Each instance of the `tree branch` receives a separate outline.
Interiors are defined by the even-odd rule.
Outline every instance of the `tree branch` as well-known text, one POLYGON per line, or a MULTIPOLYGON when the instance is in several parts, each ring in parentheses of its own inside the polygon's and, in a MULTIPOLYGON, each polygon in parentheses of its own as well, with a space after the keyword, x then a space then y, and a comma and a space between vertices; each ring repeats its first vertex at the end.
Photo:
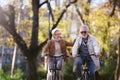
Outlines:
POLYGON ((82 26, 85 22, 83 18, 83 16, 79 10, 75 4, 76 10, 80 18, 80 19, 82 26))
POLYGON ((53 23, 54 21, 54 16, 53 15, 51 6, 49 1, 47 0, 47 4, 49 12, 51 15, 53 23))
POLYGON ((47 43, 48 39, 47 38, 44 42, 40 43, 40 44, 38 47, 40 52, 42 50, 43 46, 47 43))
MULTIPOLYGON (((86 15, 89 15, 90 10, 91 9, 87 7, 86 9, 85 7, 86 13, 86 15)), ((87 3, 88 4, 92 3, 91 2, 91 0, 88 0, 87 3)))
MULTIPOLYGON (((24 40, 23 39, 18 33, 14 32, 12 35, 14 39, 14 40, 17 44, 21 50, 23 52, 24 56, 28 57, 30 55, 28 54, 29 52, 28 48, 24 40)), ((10 31, 9 30, 9 32, 10 32, 10 31)))
POLYGON ((28 49, 26 43, 25 42, 20 35, 16 32, 15 27, 15 20, 14 22, 15 18, 15 12, 13 7, 11 5, 9 9, 11 10, 7 11, 7 12, 11 13, 9 14, 5 12, 1 9, 0 10, 0 25, 2 25, 2 27, 3 27, 11 34, 14 39, 14 40, 21 50, 25 56, 28 56, 27 52, 28 54, 28 49), (4 13, 4 14, 3 15, 3 13, 4 13), (8 14, 8 15, 7 16, 7 14, 8 14), (12 18, 12 19, 11 20, 11 18, 12 18))
POLYGON ((114 2, 113 3, 113 7, 111 12, 109 16, 110 17, 112 17, 114 15, 115 9, 117 5, 118 0, 113 0, 114 2))
POLYGON ((16 31, 15 22, 14 23, 15 17, 15 11, 13 6, 9 5, 9 11, 7 11, 8 15, 7 16, 9 17, 9 21, 8 24, 11 25, 12 25, 11 28, 12 30, 16 31))
POLYGON ((76 3, 78 1, 76 0, 75 0, 71 2, 67 5, 66 4, 66 8, 61 12, 61 14, 56 22, 51 29, 49 33, 50 33, 49 35, 51 39, 52 34, 51 33, 51 32, 54 28, 56 28, 62 18, 64 14, 67 10, 68 7, 72 4, 76 3))
POLYGON ((45 1, 39 5, 39 8, 43 5, 49 1, 47 0, 45 1))
POLYGON ((68 7, 72 4, 76 2, 77 2, 77 0, 73 0, 75 1, 71 2, 67 5, 66 6, 66 7, 62 12, 57 21, 56 24, 53 25, 52 29, 53 29, 58 25, 64 14, 67 10, 68 7))

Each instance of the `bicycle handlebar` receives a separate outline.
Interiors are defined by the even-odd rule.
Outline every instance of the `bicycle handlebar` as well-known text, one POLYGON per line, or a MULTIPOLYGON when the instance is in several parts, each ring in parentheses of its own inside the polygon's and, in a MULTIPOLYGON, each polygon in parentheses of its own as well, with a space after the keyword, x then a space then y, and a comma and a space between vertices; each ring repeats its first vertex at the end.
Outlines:
MULTIPOLYGON (((95 56, 95 54, 90 54, 85 57, 91 56, 95 56)), ((80 57, 82 55, 77 55, 77 57, 80 57)))
POLYGON ((56 56, 48 54, 44 55, 52 58, 57 58, 64 57, 62 58, 69 57, 68 55, 64 55, 56 56))

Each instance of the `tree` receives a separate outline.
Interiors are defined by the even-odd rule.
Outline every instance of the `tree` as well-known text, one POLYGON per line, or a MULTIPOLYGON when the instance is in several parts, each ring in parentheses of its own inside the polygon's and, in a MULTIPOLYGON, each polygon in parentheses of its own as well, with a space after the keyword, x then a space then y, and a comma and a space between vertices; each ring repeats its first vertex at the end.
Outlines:
MULTIPOLYGON (((119 80, 120 78, 120 35, 118 37, 118 53, 117 64, 115 74, 115 80, 119 80)), ((119 29, 119 34, 120 34, 120 30, 119 29)))
MULTIPOLYGON (((119 26, 119 30, 117 36, 118 34, 118 51, 117 64, 115 72, 115 73, 114 77, 115 75, 114 79, 116 80, 119 80, 120 78, 120 25, 117 26, 119 26)), ((112 8, 111 14, 108 16, 112 17, 117 14, 115 12, 115 11, 120 14, 120 12, 116 10, 119 10, 120 10, 120 0, 110 0, 110 4, 111 3, 113 7, 112 8), (118 8, 119 9, 117 9, 117 8, 118 8)), ((119 17, 119 16, 118 15, 118 17, 119 17)), ((120 24, 120 23, 119 22, 119 24, 120 24)))
MULTIPOLYGON (((47 38, 44 42, 40 41, 39 43, 39 39, 38 35, 43 32, 41 30, 40 32, 39 24, 42 19, 42 18, 39 13, 41 13, 43 9, 41 7, 45 4, 47 4, 47 9, 44 10, 43 14, 48 16, 49 15, 51 20, 50 25, 51 26, 49 32, 49 39, 51 39, 51 31, 59 25, 61 25, 60 22, 63 18, 64 20, 64 14, 67 13, 66 15, 70 14, 70 17, 71 22, 73 17, 78 18, 79 15, 80 24, 81 22, 82 25, 86 24, 90 27, 91 31, 91 33, 95 35, 99 41, 102 46, 102 48, 106 50, 104 53, 105 53, 109 50, 107 50, 109 47, 108 41, 109 42, 113 34, 111 36, 110 32, 113 31, 111 28, 112 27, 116 28, 116 24, 117 26, 119 21, 116 17, 116 14, 120 11, 117 11, 117 7, 119 10, 119 0, 108 0, 111 2, 106 3, 101 7, 96 8, 98 9, 91 8, 92 2, 95 0, 80 0, 82 1, 74 0, 64 0, 65 3, 64 3, 62 7, 60 7, 61 4, 56 3, 60 0, 55 0, 56 4, 55 9, 52 9, 51 3, 51 0, 46 0, 43 2, 42 2, 43 0, 32 0, 32 16, 33 14, 32 21, 32 27, 30 33, 30 39, 29 43, 26 42, 29 42, 25 40, 24 37, 19 34, 18 29, 19 29, 15 23, 15 16, 18 11, 22 11, 22 9, 20 9, 17 11, 15 10, 13 6, 9 6, 9 10, 8 11, 4 11, 1 7, 0 10, 0 25, 6 29, 12 36, 14 40, 17 44, 23 53, 26 58, 27 62, 27 80, 38 80, 37 75, 36 59, 39 53, 43 46, 47 41, 48 40, 47 38), (69 9, 70 6, 72 6, 72 10, 71 8, 69 9), (46 11, 49 10, 49 13, 46 11), (76 9, 76 12, 75 11, 74 9, 76 9), (115 2, 116 1, 118 2, 115 2), (77 12, 77 15, 76 13, 77 12), (76 16, 73 16, 74 15, 76 16), (102 36, 99 36, 100 35, 102 36)), ((120 76, 119 75, 119 64, 116 69, 116 77, 120 76)), ((46 23, 41 23, 44 25, 46 25, 46 23)), ((18 0, 22 2, 24 0, 18 0)), ((118 59, 118 65, 119 63, 119 57, 118 59)), ((46 20, 48 19, 47 17, 46 20)), ((21 29, 21 24, 20 27, 21 29)), ((13 1, 15 0, 11 0, 13 1)), ((68 17, 67 15, 66 17, 68 17)), ((22 4, 21 5, 22 7, 22 4)), ((115 31, 114 32, 115 34, 115 31)))
MULTIPOLYGON (((93 0, 87 0, 86 3, 82 4, 83 1, 80 1, 81 4, 75 5, 76 9, 77 12, 80 18, 81 24, 87 24, 90 28, 91 33, 95 35, 97 38, 99 42, 102 49, 102 53, 104 53, 104 54, 108 52, 109 52, 112 47, 111 47, 109 42, 111 41, 109 40, 113 38, 113 33, 112 35, 111 31, 114 31, 114 34, 116 33, 115 31, 118 29, 119 25, 119 17, 118 13, 119 15, 120 1, 118 0, 110 0, 105 2, 107 3, 102 4, 100 8, 98 5, 98 9, 94 8, 96 9, 90 7, 92 3, 93 0), (88 1, 88 5, 87 3, 88 1), (80 6, 81 5, 83 6, 80 6)), ((119 47, 118 48, 118 56, 116 69, 115 74, 115 80, 119 80, 120 72, 120 59, 119 54, 120 56, 119 52, 120 54, 119 49, 119 47)), ((118 47, 119 45, 120 46, 119 42, 120 42, 118 37, 118 47)), ((117 35, 119 35, 118 33, 117 35)))
MULTIPOLYGON (((27 80, 38 80, 37 74, 36 59, 39 53, 39 50, 41 50, 43 45, 45 44, 47 40, 39 45, 38 42, 38 37, 39 27, 38 29, 39 23, 39 9, 42 5, 46 3, 48 4, 48 8, 53 19, 55 18, 53 18, 53 14, 51 8, 51 7, 48 0, 47 0, 44 2, 40 4, 38 3, 40 3, 39 0, 32 0, 32 7, 33 17, 32 19, 33 21, 31 37, 30 46, 28 47, 26 43, 22 37, 22 35, 21 37, 17 31, 15 23, 15 12, 14 7, 10 5, 9 7, 9 11, 3 11, 1 7, 0 10, 0 25, 6 29, 12 36, 14 40, 18 46, 21 50, 23 54, 26 58, 27 62, 27 80)), ((69 3, 69 4, 64 7, 66 7, 60 15, 58 19, 55 23, 50 31, 50 37, 51 35, 51 30, 55 28, 55 26, 56 28, 58 24, 62 18, 68 7, 72 4, 78 1, 76 0, 73 1, 69 3)))

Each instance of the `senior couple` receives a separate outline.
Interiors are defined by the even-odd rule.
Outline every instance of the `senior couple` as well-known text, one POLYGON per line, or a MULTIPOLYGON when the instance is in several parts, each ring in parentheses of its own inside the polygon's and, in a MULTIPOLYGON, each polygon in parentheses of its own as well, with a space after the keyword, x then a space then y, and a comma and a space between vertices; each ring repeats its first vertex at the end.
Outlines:
MULTIPOLYGON (((88 33, 89 31, 89 30, 88 26, 84 25, 80 26, 80 31, 79 29, 80 34, 76 39, 74 43, 72 42, 68 42, 62 38, 61 39, 61 34, 60 30, 56 28, 52 30, 52 39, 48 41, 44 48, 43 47, 42 56, 44 56, 46 54, 54 55, 55 56, 59 56, 65 54, 67 54, 66 48, 68 47, 66 46, 72 46, 72 56, 74 60, 73 71, 74 72, 75 72, 77 76, 77 80, 81 80, 81 74, 80 76, 82 69, 82 64, 83 64, 86 57, 87 56, 87 66, 90 72, 91 80, 96 80, 95 77, 95 71, 99 69, 100 68, 99 61, 100 52, 98 42, 97 44, 96 38, 88 33), (91 54, 94 54, 94 56, 88 56, 89 55, 91 54)), ((51 59, 49 56, 46 61, 46 62, 48 65, 48 67, 47 80, 53 80, 51 79, 52 73, 50 70, 53 66, 54 59, 51 59)), ((57 67, 61 69, 59 77, 59 80, 63 80, 62 71, 63 73, 63 64, 64 60, 66 63, 68 61, 66 57, 65 60, 61 59, 60 57, 58 60, 57 58, 57 67)))

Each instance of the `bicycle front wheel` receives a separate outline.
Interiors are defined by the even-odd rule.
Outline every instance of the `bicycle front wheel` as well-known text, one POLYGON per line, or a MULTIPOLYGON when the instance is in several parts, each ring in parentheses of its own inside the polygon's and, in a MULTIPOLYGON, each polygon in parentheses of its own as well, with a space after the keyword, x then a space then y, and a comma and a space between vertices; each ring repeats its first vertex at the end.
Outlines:
POLYGON ((90 80, 89 77, 88 73, 86 71, 83 76, 83 80, 90 80))
POLYGON ((54 72, 52 78, 52 80, 59 80, 59 72, 54 72))

